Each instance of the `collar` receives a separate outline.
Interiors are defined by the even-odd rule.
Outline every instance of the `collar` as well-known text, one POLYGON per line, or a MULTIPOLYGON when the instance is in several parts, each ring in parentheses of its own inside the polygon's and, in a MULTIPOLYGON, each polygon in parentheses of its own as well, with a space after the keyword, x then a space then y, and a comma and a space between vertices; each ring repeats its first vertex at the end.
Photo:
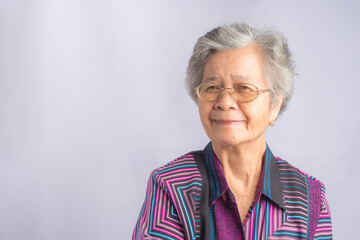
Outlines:
MULTIPOLYGON (((284 196, 281 183, 279 170, 275 158, 267 144, 266 149, 263 161, 264 161, 263 166, 262 175, 260 179, 261 188, 260 193, 266 196, 285 210, 284 201, 284 196)), ((205 148, 203 152, 204 153, 205 163, 208 171, 209 179, 209 187, 210 189, 209 194, 210 206, 216 200, 224 194, 229 188, 221 166, 221 164, 212 148, 212 143, 210 142, 205 148)))

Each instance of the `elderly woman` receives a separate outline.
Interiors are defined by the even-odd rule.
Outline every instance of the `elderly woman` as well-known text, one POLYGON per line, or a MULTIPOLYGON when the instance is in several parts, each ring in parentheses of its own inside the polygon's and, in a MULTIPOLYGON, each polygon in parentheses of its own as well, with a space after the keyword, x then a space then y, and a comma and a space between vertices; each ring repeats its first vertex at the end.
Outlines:
POLYGON ((310 176, 278 157, 274 157, 265 139, 264 134, 269 125, 273 126, 276 119, 285 109, 292 95, 294 67, 286 41, 280 32, 254 29, 245 24, 233 24, 214 29, 198 40, 189 63, 186 81, 191 97, 197 102, 201 121, 205 131, 211 141, 203 151, 190 152, 153 171, 149 179, 145 200, 133 234, 133 239, 295 239, 332 239, 332 229, 329 209, 325 196, 325 187, 320 181, 310 176))

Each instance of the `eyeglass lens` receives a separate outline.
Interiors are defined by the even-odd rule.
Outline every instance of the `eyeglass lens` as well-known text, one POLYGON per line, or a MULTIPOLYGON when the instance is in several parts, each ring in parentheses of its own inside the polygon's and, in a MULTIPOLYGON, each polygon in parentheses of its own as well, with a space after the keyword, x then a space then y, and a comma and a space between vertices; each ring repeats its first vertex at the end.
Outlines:
MULTIPOLYGON (((246 102, 251 101, 255 99, 258 93, 256 87, 250 84, 242 83, 238 84, 235 84, 232 89, 232 92, 237 101, 246 102)), ((222 93, 223 89, 221 85, 214 83, 205 83, 199 86, 199 92, 200 98, 201 98, 206 101, 217 101, 222 93)))

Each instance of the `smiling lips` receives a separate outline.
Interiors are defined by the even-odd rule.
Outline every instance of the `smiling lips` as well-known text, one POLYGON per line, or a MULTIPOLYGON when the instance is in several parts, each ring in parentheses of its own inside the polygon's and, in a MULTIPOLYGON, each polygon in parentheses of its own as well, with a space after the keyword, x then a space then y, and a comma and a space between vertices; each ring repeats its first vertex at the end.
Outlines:
POLYGON ((213 119, 211 120, 217 124, 222 125, 234 125, 239 124, 245 121, 240 120, 236 120, 220 119, 213 119))

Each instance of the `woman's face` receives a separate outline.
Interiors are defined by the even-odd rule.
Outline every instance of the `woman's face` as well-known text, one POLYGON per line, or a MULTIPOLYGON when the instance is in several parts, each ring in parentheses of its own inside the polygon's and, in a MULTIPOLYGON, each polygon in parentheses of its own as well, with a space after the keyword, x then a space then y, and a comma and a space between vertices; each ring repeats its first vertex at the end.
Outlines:
MULTIPOLYGON (((267 92, 258 95, 256 99, 250 102, 242 103, 235 100, 227 90, 222 98, 214 102, 207 102, 198 98, 198 104, 201 121, 204 128, 208 136, 213 143, 225 146, 236 146, 240 144, 264 139, 264 133, 267 128, 270 121, 275 119, 280 109, 282 99, 279 99, 278 103, 271 107, 270 100, 270 94, 267 92)), ((264 74, 262 54, 255 45, 250 45, 245 47, 233 50, 223 51, 214 53, 205 64, 204 69, 202 82, 206 81, 219 83, 225 88, 230 88, 236 83, 250 83, 261 89, 266 89, 269 87, 265 79, 264 74)))

